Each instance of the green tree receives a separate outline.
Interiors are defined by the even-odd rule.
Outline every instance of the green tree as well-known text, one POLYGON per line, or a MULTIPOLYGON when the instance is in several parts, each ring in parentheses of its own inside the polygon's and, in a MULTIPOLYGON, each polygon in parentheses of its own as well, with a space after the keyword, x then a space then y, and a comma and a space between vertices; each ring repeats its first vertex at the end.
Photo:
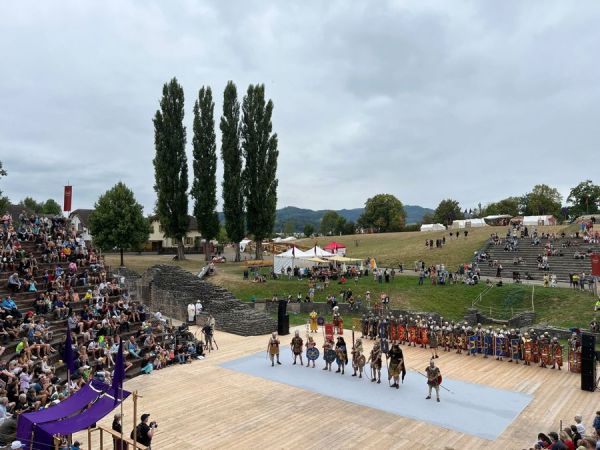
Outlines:
POLYGON ((192 185, 191 194, 194 199, 194 213, 198 225, 198 229, 205 241, 205 258, 207 262, 211 259, 210 248, 210 241, 218 235, 220 225, 216 208, 217 204, 216 193, 216 168, 217 164, 214 113, 214 103, 212 99, 212 91, 210 87, 202 87, 194 106, 193 137, 193 164, 194 180, 192 185))
POLYGON ((430 224, 434 222, 434 214, 432 213, 425 213, 422 218, 421 221, 422 224, 430 224))
POLYGON ((359 220, 360 225, 365 228, 373 228, 380 232, 389 232, 400 231, 405 225, 406 214, 402 202, 392 195, 388 194, 378 194, 373 197, 368 199, 365 204, 365 209, 359 220))
POLYGON ((303 228, 303 233, 306 238, 310 237, 314 234, 315 230, 315 227, 311 224, 305 224, 303 228))
POLYGON ((321 234, 326 235, 332 235, 336 234, 336 231, 341 218, 337 212, 333 211, 326 211, 321 219, 320 226, 320 230, 321 234))
POLYGON ((283 234, 285 234, 287 236, 293 235, 295 231, 295 225, 294 221, 290 220, 284 223, 283 230, 283 234))
POLYGON ((340 230, 340 234, 345 235, 351 235, 356 233, 356 224, 352 221, 346 221, 344 218, 344 222, 340 230))
POLYGON ((36 201, 36 200, 29 196, 28 196, 19 202, 19 206, 20 206, 36 213, 41 213, 43 208, 43 204, 36 201))
POLYGON ((440 202, 434 213, 434 222, 446 225, 451 225, 454 220, 460 220, 464 218, 464 215, 462 211, 458 202, 454 200, 450 199, 445 199, 440 202))
MULTIPOLYGON (((0 189, 0 214, 4 214, 7 210, 9 205, 9 200, 6 196, 2 196, 2 192, 0 189)), ((8 174, 7 173, 3 166, 2 162, 0 160, 0 178, 4 177, 8 174)))
POLYGON ((573 205, 570 209, 570 214, 575 217, 586 214, 597 214, 599 210, 600 198, 600 186, 593 184, 592 180, 587 180, 580 183, 569 191, 570 192, 567 201, 573 205))
POLYGON ((488 204, 483 210, 481 216, 496 215, 505 215, 518 216, 520 213, 520 206, 522 203, 522 199, 518 197, 509 197, 499 201, 488 204))
POLYGON ((100 196, 89 219, 90 231, 93 237, 94 244, 104 250, 116 248, 120 249, 120 265, 124 267, 124 259, 123 254, 124 250, 137 250, 149 237, 149 223, 143 214, 143 208, 136 200, 133 192, 124 183, 120 182, 100 196))
POLYGON ((273 105, 271 100, 265 103, 265 96, 264 85, 250 85, 244 98, 242 107, 241 144, 246 163, 243 174, 247 224, 249 232, 253 234, 256 244, 256 259, 262 259, 262 240, 272 232, 276 217, 277 191, 278 182, 276 175, 278 152, 278 144, 277 135, 272 132, 272 119, 273 105))
POLYGON ((189 222, 188 215, 188 199, 187 195, 188 185, 188 172, 187 159, 185 151, 186 139, 186 129, 183 124, 184 114, 184 91, 174 77, 170 82, 164 84, 160 104, 153 120, 155 133, 155 157, 153 161, 155 172, 155 180, 154 189, 157 194, 156 212, 164 231, 164 235, 173 239, 177 242, 177 254, 179 259, 185 259, 184 248, 182 239, 186 234, 189 222))
POLYGON ((556 188, 552 188, 544 184, 535 185, 531 192, 525 194, 522 200, 522 210, 525 215, 552 215, 556 218, 561 218, 561 210, 562 196, 556 188))
POLYGON ((223 209, 227 234, 233 242, 235 247, 235 261, 241 261, 239 242, 245 238, 244 205, 242 171, 242 153, 240 143, 240 107, 237 97, 237 88, 233 82, 229 81, 224 91, 223 112, 220 122, 221 138, 221 155, 223 162, 223 178, 222 187, 223 209))
POLYGON ((62 208, 60 204, 53 199, 49 199, 43 203, 41 212, 45 214, 52 215, 61 215, 62 213, 62 208))

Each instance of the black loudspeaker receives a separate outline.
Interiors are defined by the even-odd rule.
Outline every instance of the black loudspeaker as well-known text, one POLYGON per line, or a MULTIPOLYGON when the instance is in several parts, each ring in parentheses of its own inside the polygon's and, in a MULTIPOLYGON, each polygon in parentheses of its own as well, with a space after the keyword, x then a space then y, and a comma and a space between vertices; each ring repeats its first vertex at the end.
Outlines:
POLYGON ((581 348, 581 356, 582 360, 585 359, 593 360, 596 356, 596 348, 595 335, 590 333, 586 332, 582 333, 581 348))
POLYGON ((287 300, 280 300, 278 306, 278 335, 289 335, 289 317, 286 313, 287 307, 287 300))
POLYGON ((278 318, 284 317, 286 315, 287 305, 287 301, 285 300, 279 300, 278 305, 278 318))
POLYGON ((582 335, 581 360, 581 390, 594 391, 596 388, 596 357, 597 355, 596 350, 595 335, 590 333, 584 332, 582 335))

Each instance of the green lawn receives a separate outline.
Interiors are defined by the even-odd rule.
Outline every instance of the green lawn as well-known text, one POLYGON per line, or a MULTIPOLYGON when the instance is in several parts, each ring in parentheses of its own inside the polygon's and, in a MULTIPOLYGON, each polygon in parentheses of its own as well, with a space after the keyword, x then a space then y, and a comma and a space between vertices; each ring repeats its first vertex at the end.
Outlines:
MULTIPOLYGON (((327 291, 317 292, 315 300, 319 302, 325 301, 327 295, 338 295, 341 289, 352 289, 355 297, 360 295, 364 299, 366 291, 370 290, 372 301, 382 293, 386 293, 390 296, 391 306, 410 310, 437 312, 450 320, 461 320, 469 307, 476 301, 479 309, 487 315, 491 310, 495 318, 506 319, 518 312, 532 309, 532 286, 508 284, 501 287, 486 287, 484 283, 474 286, 460 285, 433 286, 426 280, 424 285, 419 286, 417 276, 397 276, 392 282, 380 284, 371 277, 360 278, 357 284, 352 280, 343 286, 332 282, 327 291), (481 293, 485 293, 479 301, 478 298, 481 293)), ((590 293, 561 288, 547 288, 535 286, 534 307, 537 314, 537 322, 568 327, 574 326, 587 327, 594 314, 593 309, 595 301, 590 293)), ((291 294, 294 299, 299 292, 304 298, 308 289, 308 281, 290 280, 286 278, 278 280, 267 279, 267 283, 255 283, 242 279, 243 266, 231 264, 217 266, 218 275, 210 280, 232 291, 241 300, 261 299, 272 298, 275 294, 281 299, 291 294)), ((267 275, 270 269, 263 269, 263 273, 267 275)), ((298 323, 304 323, 305 317, 298 323)))

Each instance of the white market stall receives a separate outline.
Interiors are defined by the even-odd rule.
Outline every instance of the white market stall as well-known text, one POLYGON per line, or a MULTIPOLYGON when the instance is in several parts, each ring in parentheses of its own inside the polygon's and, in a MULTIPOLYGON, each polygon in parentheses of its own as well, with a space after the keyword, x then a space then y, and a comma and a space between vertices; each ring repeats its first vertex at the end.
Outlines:
POLYGON ((446 229, 446 227, 442 224, 437 223, 433 224, 422 224, 420 228, 421 233, 422 232, 439 231, 447 230, 446 229))
POLYGON ((451 228, 454 229, 475 228, 487 226, 484 219, 478 218, 473 218, 475 219, 455 220, 453 222, 451 228))
POLYGON ((294 246, 282 253, 274 255, 274 273, 281 275, 282 271, 286 274, 289 266, 292 270, 296 267, 303 268, 309 268, 324 262, 323 258, 330 257, 334 255, 317 246, 314 247, 306 251, 303 251, 294 246))
POLYGON ((535 226, 556 225, 556 219, 551 215, 541 215, 537 216, 524 216, 522 223, 525 226, 535 226))

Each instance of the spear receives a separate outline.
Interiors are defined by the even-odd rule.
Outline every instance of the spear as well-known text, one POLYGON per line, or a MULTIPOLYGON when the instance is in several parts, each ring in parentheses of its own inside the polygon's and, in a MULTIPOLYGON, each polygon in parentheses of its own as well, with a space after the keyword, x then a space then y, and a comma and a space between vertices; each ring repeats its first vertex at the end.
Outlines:
MULTIPOLYGON (((426 375, 419 371, 409 367, 409 369, 415 372, 416 372, 422 376, 428 379, 427 375, 426 375)), ((455 393, 441 384, 438 385, 447 391, 454 395, 455 393)))

